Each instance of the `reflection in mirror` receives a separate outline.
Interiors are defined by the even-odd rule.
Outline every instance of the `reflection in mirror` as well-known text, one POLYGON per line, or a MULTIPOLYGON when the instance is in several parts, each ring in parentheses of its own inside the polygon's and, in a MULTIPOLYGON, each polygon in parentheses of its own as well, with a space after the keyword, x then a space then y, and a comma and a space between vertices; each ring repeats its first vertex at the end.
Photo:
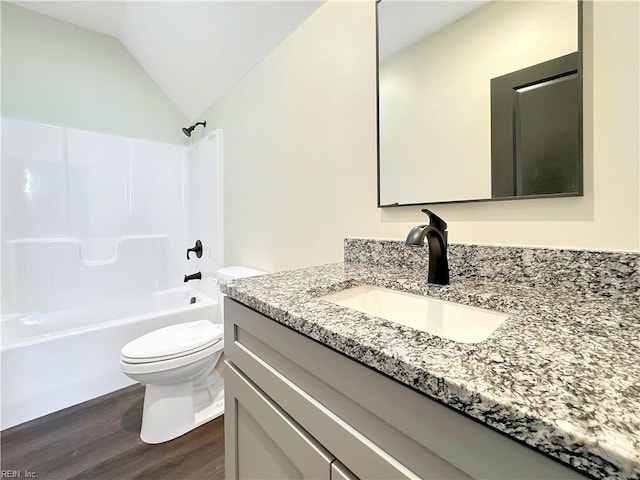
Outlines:
MULTIPOLYGON (((380 206, 410 205, 459 201, 489 200, 495 197, 580 195, 582 186, 581 170, 580 91, 577 64, 573 71, 561 73, 578 80, 564 83, 573 86, 571 106, 575 111, 569 116, 572 126, 560 129, 573 138, 557 143, 558 129, 525 129, 525 125, 538 125, 547 116, 557 116, 546 111, 529 112, 528 105, 557 104, 547 96, 542 103, 528 100, 547 95, 558 95, 558 88, 526 89, 531 85, 557 85, 552 80, 561 74, 537 78, 526 84, 516 84, 513 90, 514 102, 523 109, 506 130, 502 125, 492 125, 492 80, 575 53, 578 49, 578 8, 576 0, 547 2, 535 1, 407 1, 383 0, 378 3, 379 72, 379 155, 378 202, 380 206), (513 194, 492 195, 492 136, 504 136, 505 130, 511 132, 511 150, 519 155, 546 150, 546 163, 561 162, 567 149, 548 155, 549 145, 573 143, 577 150, 569 155, 573 177, 558 191, 544 186, 535 191, 517 187, 530 181, 513 177, 513 194), (526 139, 526 146, 519 145, 520 139, 526 139), (548 133, 549 138, 535 136, 548 133)), ((520 173, 538 170, 531 156, 521 161, 514 154, 512 170, 520 173)), ((549 69, 535 70, 545 76, 549 69)))

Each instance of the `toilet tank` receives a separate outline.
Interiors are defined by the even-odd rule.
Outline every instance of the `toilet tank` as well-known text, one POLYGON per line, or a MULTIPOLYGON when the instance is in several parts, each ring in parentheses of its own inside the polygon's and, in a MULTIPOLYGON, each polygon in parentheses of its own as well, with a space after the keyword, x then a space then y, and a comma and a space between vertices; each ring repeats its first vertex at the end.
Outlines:
POLYGON ((220 283, 225 283, 235 279, 250 277, 254 276, 263 275, 267 273, 263 271, 249 267, 243 266, 231 266, 227 267, 224 267, 217 270, 217 278, 220 283))
POLYGON ((220 288, 220 284, 224 284, 236 279, 262 275, 268 273, 263 271, 249 267, 243 266, 230 266, 228 267, 224 267, 217 270, 218 290, 218 299, 221 316, 219 318, 224 319, 224 295, 220 288))

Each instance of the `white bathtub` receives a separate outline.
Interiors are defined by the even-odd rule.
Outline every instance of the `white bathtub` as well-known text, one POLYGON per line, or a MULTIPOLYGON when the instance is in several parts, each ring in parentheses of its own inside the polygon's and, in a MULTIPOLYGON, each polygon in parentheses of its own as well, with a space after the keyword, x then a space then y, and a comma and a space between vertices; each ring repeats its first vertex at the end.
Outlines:
POLYGON ((2 317, 1 369, 2 403, 0 422, 2 430, 133 384, 120 370, 120 350, 126 343, 143 334, 164 326, 206 318, 214 322, 221 322, 217 301, 187 288, 181 288, 108 304, 33 314, 28 316, 2 317), (194 295, 197 299, 195 304, 188 303, 194 295))

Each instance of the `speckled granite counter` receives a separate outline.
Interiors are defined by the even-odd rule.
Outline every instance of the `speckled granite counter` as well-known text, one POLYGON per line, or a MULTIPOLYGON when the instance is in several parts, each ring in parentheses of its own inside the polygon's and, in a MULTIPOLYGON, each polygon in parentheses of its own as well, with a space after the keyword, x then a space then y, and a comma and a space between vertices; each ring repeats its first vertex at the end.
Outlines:
MULTIPOLYGON (((637 283, 640 255, 463 246, 450 246, 451 286, 427 285, 424 262, 406 257, 417 254, 399 243, 347 239, 345 255, 346 263, 319 266, 235 281, 225 287, 228 294, 239 302, 502 432, 556 458, 595 478, 640 479, 640 312, 637 283), (478 344, 460 344, 317 299, 321 295, 364 284, 381 286, 509 313, 511 317, 487 340, 478 344), (528 258, 532 271, 555 271, 533 276, 541 281, 535 282, 522 270, 508 265, 516 254, 528 258), (479 272, 479 258, 494 265, 479 272), (549 280, 560 272, 561 282, 549 280)), ((427 255, 418 248, 418 258, 427 255)))

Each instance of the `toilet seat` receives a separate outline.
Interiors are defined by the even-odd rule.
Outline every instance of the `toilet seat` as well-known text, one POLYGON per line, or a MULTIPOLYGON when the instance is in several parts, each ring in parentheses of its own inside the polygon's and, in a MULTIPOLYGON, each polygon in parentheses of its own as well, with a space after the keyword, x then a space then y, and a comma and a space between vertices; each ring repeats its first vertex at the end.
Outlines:
POLYGON ((151 363, 174 359, 190 355, 212 346, 223 341, 221 338, 217 338, 199 347, 196 347, 188 350, 167 355, 161 355, 149 357, 144 357, 140 356, 136 357, 132 357, 122 354, 121 355, 122 361, 129 364, 136 364, 151 363))
POLYGON ((164 361, 196 353, 221 341, 223 337, 223 325, 214 324, 208 320, 200 320, 170 326, 146 334, 126 344, 121 351, 122 362, 134 364, 164 361))
POLYGON ((214 343, 204 347, 197 351, 167 359, 161 360, 153 360, 146 362, 141 362, 139 358, 137 362, 129 362, 127 358, 122 355, 121 362, 122 371, 126 374, 144 374, 155 373, 174 369, 195 363, 204 358, 214 355, 223 349, 223 339, 216 339, 214 343))

